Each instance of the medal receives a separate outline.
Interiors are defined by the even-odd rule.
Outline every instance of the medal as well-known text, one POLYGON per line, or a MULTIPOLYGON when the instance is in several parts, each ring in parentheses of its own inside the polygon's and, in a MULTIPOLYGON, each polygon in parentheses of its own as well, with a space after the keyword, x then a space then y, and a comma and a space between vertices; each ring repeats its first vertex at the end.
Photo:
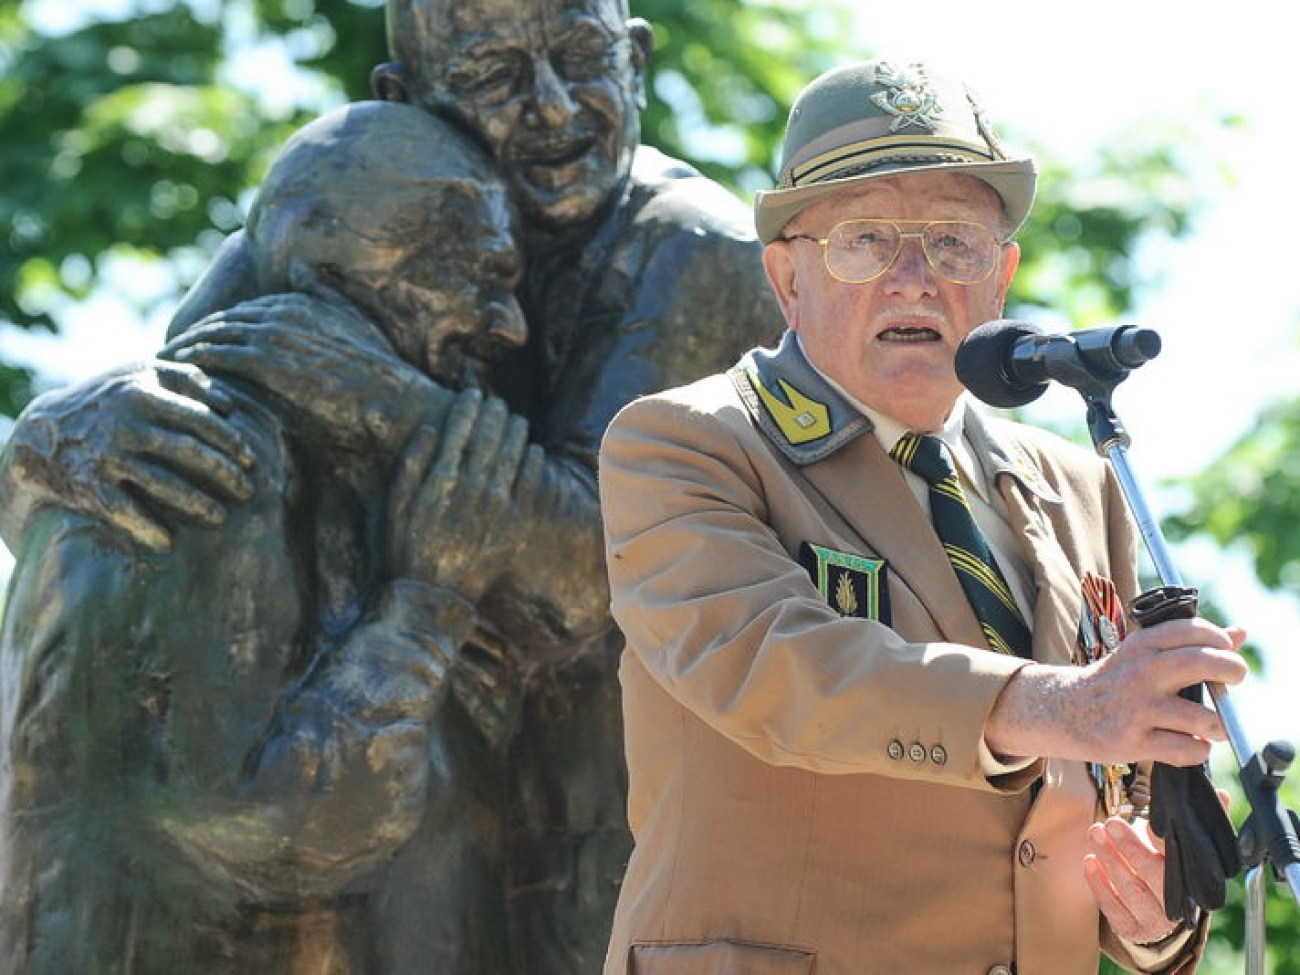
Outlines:
MULTIPOLYGON (((1082 605, 1077 642, 1074 655, 1075 663, 1081 666, 1092 664, 1117 648, 1125 636, 1125 610, 1112 581, 1087 573, 1082 580, 1082 605)), ((1089 770, 1106 816, 1118 816, 1130 821, 1136 816, 1145 816, 1149 798, 1144 776, 1128 763, 1089 763, 1089 770)))

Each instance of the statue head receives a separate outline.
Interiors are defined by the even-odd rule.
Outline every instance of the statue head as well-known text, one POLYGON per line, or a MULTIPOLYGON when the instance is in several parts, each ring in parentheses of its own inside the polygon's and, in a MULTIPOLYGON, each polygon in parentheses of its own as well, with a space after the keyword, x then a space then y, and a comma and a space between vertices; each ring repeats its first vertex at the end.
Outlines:
POLYGON ((388 0, 387 20, 390 51, 399 63, 376 68, 374 84, 381 97, 414 103, 456 119, 479 138, 497 160, 527 227, 553 234, 597 218, 622 187, 640 139, 640 113, 645 105, 645 76, 652 45, 652 30, 644 20, 629 18, 627 0, 388 0))
POLYGON ((513 213, 507 192, 490 159, 455 126, 413 106, 382 102, 358 102, 328 113, 296 131, 272 164, 251 210, 245 232, 263 293, 301 289, 319 281, 353 301, 385 334, 400 355, 446 385, 457 387, 476 377, 501 345, 520 345, 526 338, 524 319, 513 293, 520 276, 520 262, 513 234, 513 213))

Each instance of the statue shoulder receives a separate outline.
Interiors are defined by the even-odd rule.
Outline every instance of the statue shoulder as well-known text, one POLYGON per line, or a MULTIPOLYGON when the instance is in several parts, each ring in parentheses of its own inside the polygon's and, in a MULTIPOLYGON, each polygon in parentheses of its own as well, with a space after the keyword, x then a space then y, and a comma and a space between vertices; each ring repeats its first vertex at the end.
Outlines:
POLYGON ((185 332, 196 323, 210 314, 230 308, 242 301, 258 296, 258 279, 251 247, 245 232, 241 227, 226 238, 208 267, 183 298, 168 327, 167 338, 171 339, 185 332))
POLYGON ((720 184, 702 174, 687 164, 650 147, 643 146, 638 149, 632 170, 629 200, 636 211, 635 222, 639 225, 653 225, 660 228, 673 227, 698 238, 705 244, 720 242, 745 248, 758 246, 751 210, 736 196, 720 184))

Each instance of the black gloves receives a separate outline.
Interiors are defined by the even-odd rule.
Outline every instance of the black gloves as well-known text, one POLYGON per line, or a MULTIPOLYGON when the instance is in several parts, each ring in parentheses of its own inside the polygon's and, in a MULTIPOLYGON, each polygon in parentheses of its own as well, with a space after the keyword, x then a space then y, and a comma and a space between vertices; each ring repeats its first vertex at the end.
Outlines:
MULTIPOLYGON (((1240 872, 1242 865, 1235 832, 1204 766, 1178 767, 1156 762, 1152 770, 1150 820, 1153 831, 1165 841, 1166 862, 1164 886, 1165 911, 1168 919, 1193 924, 1197 918, 1197 907, 1212 911, 1224 905, 1227 880, 1240 872)), ((1135 598, 1130 608, 1134 622, 1143 627, 1178 618, 1190 618, 1197 613, 1197 589, 1167 586, 1147 591, 1135 598)), ((1201 685, 1181 690, 1182 697, 1201 703, 1201 685)))

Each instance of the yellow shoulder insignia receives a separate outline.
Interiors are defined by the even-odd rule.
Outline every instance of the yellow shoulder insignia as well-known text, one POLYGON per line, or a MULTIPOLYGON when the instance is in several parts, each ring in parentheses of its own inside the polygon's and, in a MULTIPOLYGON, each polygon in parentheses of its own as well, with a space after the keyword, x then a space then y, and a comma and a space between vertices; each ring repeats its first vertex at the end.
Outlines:
POLYGON ((754 372, 748 370, 747 377, 778 427, 791 444, 803 444, 829 435, 831 431, 828 407, 805 396, 784 379, 778 379, 780 387, 788 402, 782 401, 763 384, 754 372))

